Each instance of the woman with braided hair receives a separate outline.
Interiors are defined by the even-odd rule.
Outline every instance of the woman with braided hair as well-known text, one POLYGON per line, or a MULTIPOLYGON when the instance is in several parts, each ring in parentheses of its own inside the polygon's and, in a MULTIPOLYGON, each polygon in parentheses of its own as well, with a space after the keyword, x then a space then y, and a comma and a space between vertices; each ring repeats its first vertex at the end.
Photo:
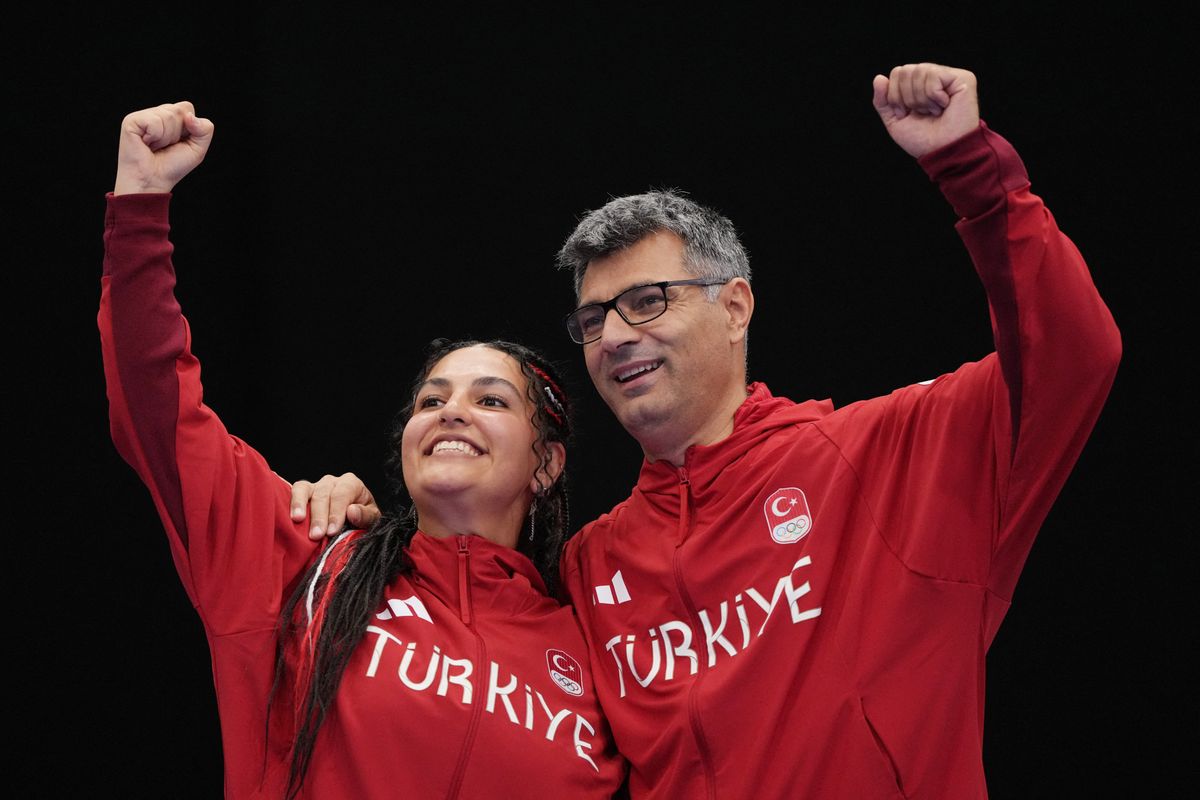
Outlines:
POLYGON ((189 330, 176 301, 166 209, 173 186, 203 159, 212 137, 212 123, 196 116, 189 102, 136 111, 123 121, 116 185, 108 201, 100 323, 114 443, 153 493, 183 585, 201 618, 210 644, 223 739, 227 798, 524 797, 611 797, 625 773, 593 691, 583 641, 571 611, 553 600, 558 558, 566 528, 564 467, 571 429, 569 404, 549 363, 525 347, 505 342, 434 342, 392 433, 389 472, 398 490, 395 508, 369 529, 348 531, 324 544, 291 515, 290 490, 258 453, 228 432, 204 400, 189 330))

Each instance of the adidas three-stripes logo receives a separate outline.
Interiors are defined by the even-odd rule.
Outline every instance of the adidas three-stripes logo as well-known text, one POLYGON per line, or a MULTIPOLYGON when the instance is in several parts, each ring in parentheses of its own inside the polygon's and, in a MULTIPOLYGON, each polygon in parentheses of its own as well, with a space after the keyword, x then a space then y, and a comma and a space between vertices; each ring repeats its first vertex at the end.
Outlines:
POLYGON ((595 586, 595 604, 618 604, 627 602, 631 599, 620 570, 613 574, 611 584, 604 584, 595 586))

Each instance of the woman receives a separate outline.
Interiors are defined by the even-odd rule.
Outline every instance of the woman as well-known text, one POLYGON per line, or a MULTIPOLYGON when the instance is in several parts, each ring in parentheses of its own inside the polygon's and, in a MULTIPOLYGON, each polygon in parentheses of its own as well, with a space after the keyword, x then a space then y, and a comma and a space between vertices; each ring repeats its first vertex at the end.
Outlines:
POLYGON ((198 364, 191 352, 189 331, 176 302, 167 219, 168 193, 206 154, 214 128, 185 102, 132 113, 123 122, 116 184, 108 202, 100 320, 114 443, 152 491, 182 581, 205 626, 212 653, 226 764, 226 797, 608 797, 619 786, 623 772, 585 670, 586 654, 572 614, 547 596, 565 527, 562 473, 570 428, 565 399, 548 365, 525 348, 505 343, 436 343, 394 433, 393 469, 412 498, 415 511, 339 537, 323 550, 290 515, 290 489, 255 451, 228 433, 202 399, 198 364))

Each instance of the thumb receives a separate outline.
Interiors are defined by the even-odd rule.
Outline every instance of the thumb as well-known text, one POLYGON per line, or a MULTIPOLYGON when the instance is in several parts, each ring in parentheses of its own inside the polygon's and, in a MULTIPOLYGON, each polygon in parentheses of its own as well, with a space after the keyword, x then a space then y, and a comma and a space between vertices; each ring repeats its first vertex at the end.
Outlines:
POLYGON ((184 126, 187 133, 187 143, 202 155, 206 152, 211 143, 215 128, 214 124, 209 119, 199 117, 189 111, 184 118, 184 126))
POLYGON ((881 74, 877 74, 874 78, 872 84, 872 102, 875 109, 882 115, 890 111, 889 105, 887 101, 887 95, 889 87, 889 79, 885 76, 881 74))
POLYGON ((346 510, 346 518, 354 527, 364 529, 368 528, 372 525, 379 519, 381 515, 377 507, 373 505, 369 507, 356 503, 348 506, 346 510))

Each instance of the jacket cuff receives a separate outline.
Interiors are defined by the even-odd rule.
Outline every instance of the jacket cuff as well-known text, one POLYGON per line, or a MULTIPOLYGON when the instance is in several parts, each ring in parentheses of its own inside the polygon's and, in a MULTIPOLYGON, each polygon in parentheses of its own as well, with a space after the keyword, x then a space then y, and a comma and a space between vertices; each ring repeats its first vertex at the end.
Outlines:
POLYGON ((170 193, 127 194, 117 196, 109 192, 106 196, 107 205, 105 219, 106 228, 118 224, 144 222, 165 223, 168 219, 169 202, 172 196, 170 193))
POLYGON ((990 130, 981 119, 977 129, 944 146, 921 157, 918 162, 939 188, 959 216, 968 219, 980 216, 1003 201, 1005 194, 1030 185, 1025 167, 1012 145, 1006 139, 990 130))

